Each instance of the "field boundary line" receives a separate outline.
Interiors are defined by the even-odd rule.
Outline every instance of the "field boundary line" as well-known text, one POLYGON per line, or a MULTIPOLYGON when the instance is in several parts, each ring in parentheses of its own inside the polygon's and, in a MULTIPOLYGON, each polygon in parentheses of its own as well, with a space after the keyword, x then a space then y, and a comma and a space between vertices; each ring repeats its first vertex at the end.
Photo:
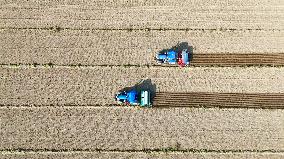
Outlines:
POLYGON ((149 153, 156 152, 158 153, 163 152, 167 153, 172 152, 191 153, 284 153, 284 150, 264 149, 266 150, 248 149, 241 150, 235 149, 222 150, 208 149, 180 149, 174 148, 168 147, 170 148, 152 149, 133 150, 131 149, 126 150, 112 149, 98 149, 100 148, 92 149, 24 149, 20 148, 14 149, 0 149, 0 154, 11 153, 59 153, 66 152, 64 153, 73 152, 86 152, 84 153, 93 152, 115 152, 140 153, 149 153))
MULTIPOLYGON (((163 65, 153 64, 137 65, 129 64, 123 65, 118 65, 110 64, 112 65, 104 64, 93 65, 73 64, 68 65, 60 64, 56 64, 50 63, 40 64, 36 63, 32 64, 27 63, 25 64, 20 63, 16 64, 15 63, 11 63, 9 64, 0 64, 0 67, 5 68, 71 68, 87 68, 104 67, 108 67, 112 68, 113 67, 132 68, 138 68, 136 67, 143 68, 166 68, 164 67, 171 68, 177 68, 180 66, 176 65, 163 65)), ((265 64, 248 64, 236 63, 228 64, 230 63, 218 64, 211 64, 213 63, 208 64, 202 63, 204 64, 192 64, 189 66, 188 66, 184 68, 204 67, 218 67, 222 68, 227 67, 239 67, 243 68, 252 67, 260 68, 267 67, 275 67, 275 68, 284 66, 284 63, 278 64, 269 64, 271 63, 265 64)))
POLYGON ((57 26, 52 26, 50 27, 8 27, 0 27, 0 30, 51 30, 51 31, 53 30, 58 32, 64 30, 79 30, 100 31, 128 31, 126 32, 135 31, 186 31, 229 31, 270 31, 283 31, 283 29, 244 29, 226 28, 217 28, 213 29, 195 28, 196 29, 190 28, 175 28, 177 29, 171 28, 71 28, 65 27, 65 28, 57 26))

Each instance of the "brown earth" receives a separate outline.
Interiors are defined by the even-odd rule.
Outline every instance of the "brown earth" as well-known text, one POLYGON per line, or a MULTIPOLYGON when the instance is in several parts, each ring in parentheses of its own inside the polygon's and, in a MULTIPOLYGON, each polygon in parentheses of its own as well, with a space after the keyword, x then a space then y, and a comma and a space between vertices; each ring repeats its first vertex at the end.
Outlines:
POLYGON ((191 65, 196 66, 210 66, 208 65, 215 66, 245 66, 260 65, 283 66, 284 64, 284 54, 222 54, 218 53, 220 54, 195 54, 191 62, 191 65))
POLYGON ((172 93, 166 92, 168 93, 156 93, 154 100, 153 106, 156 107, 209 107, 232 108, 279 108, 284 109, 284 94, 276 93, 257 93, 253 94, 243 93, 201 93, 196 92, 192 93, 172 93))

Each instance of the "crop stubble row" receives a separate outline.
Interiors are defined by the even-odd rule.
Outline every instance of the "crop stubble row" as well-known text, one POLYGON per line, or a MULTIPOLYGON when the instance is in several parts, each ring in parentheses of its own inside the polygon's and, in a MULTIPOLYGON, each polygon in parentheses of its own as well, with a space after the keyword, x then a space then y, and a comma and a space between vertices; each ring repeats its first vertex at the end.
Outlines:
POLYGON ((282 31, 263 31, 259 30, 249 31, 192 31, 134 31, 130 32, 126 31, 80 30, 62 30, 58 32, 51 30, 25 29, 2 29, 0 32, 0 63, 3 64, 42 64, 51 63, 55 65, 144 65, 156 65, 154 58, 156 53, 164 49, 169 49, 174 46, 179 42, 188 42, 189 47, 193 47, 193 57, 192 64, 196 66, 205 65, 249 65, 253 64, 257 65, 261 64, 268 65, 283 65, 284 61, 283 55, 284 36, 282 31))

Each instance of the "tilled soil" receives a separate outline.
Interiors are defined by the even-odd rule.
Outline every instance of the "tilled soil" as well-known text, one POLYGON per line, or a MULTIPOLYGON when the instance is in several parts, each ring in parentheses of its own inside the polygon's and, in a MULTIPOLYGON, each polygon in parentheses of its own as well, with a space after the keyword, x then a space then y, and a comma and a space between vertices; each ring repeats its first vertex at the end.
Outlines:
POLYGON ((166 93, 156 93, 154 100, 153 106, 156 107, 209 107, 232 108, 271 108, 269 109, 275 108, 284 109, 284 93, 256 93, 252 94, 244 93, 203 93, 205 92, 199 93, 196 92, 192 93, 166 93))

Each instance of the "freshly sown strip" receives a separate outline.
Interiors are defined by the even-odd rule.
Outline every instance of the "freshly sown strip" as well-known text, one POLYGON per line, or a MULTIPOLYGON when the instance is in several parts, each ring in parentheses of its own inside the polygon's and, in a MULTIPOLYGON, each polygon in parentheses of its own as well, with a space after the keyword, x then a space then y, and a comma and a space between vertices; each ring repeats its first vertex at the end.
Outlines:
POLYGON ((280 93, 270 93, 272 94, 264 93, 253 94, 243 93, 203 93, 194 92, 192 93, 156 93, 153 106, 156 107, 205 107, 236 108, 284 108, 284 93, 278 94, 280 93))
POLYGON ((284 93, 284 68, 268 67, 263 67, 259 68, 253 67, 244 68, 238 67, 231 68, 223 67, 210 68, 210 67, 171 68, 163 67, 71 67, 42 67, 20 66, 15 68, 6 66, 0 66, 0 102, 2 106, 15 105, 83 105, 95 105, 116 104, 114 97, 115 93, 124 88, 133 86, 142 80, 147 80, 142 84, 143 88, 151 90, 155 92, 175 92, 186 93, 190 92, 233 93, 284 93))
POLYGON ((15 152, 1 153, 0 151, 0 159, 27 159, 25 158, 33 159, 51 159, 49 158, 58 159, 83 159, 87 158, 106 159, 123 159, 127 158, 138 159, 173 159, 171 158, 180 159, 189 159, 187 158, 196 159, 204 158, 209 159, 229 159, 227 158, 234 159, 248 159, 246 158, 255 159, 280 159, 284 157, 284 153, 245 153, 247 152, 241 153, 183 153, 174 153, 166 152, 168 153, 158 152, 145 153, 143 152, 19 152, 13 153, 15 152))
POLYGON ((224 54, 221 53, 217 54, 197 54, 193 55, 193 57, 190 63, 191 65, 196 66, 207 66, 211 65, 216 66, 239 66, 264 65, 283 66, 284 64, 284 54, 276 54, 278 53, 272 54, 243 54, 245 53, 239 54, 224 54))
POLYGON ((34 1, 22 2, 2 2, 0 13, 0 28, 43 28, 55 26, 64 27, 75 29, 139 29, 143 28, 158 29, 185 29, 189 28, 194 29, 217 29, 221 28, 230 29, 263 29, 267 30, 274 29, 284 29, 283 20, 284 11, 283 6, 284 2, 280 0, 257 2, 252 0, 248 1, 236 1, 236 2, 224 0, 218 2, 205 0, 199 1, 192 0, 172 2, 165 0, 150 2, 136 1, 124 1, 112 2, 100 1, 96 3, 83 1, 61 2, 57 2, 48 1, 36 3, 34 1))
POLYGON ((0 32, 0 64, 16 64, 20 63, 29 64, 42 64, 51 63, 57 65, 129 65, 156 65, 155 57, 156 53, 164 49, 169 49, 180 43, 183 48, 190 47, 193 54, 192 65, 241 65, 260 64, 283 65, 284 57, 284 31, 231 31, 227 30, 219 31, 133 31, 107 31, 75 30, 62 30, 58 32, 54 30, 46 30, 30 29, 20 30, 2 29, 0 32))
POLYGON ((160 109, 145 109, 129 107, 99 107, 95 108, 87 107, 82 108, 68 107, 46 107, 42 108, 30 107, 2 107, 0 110, 1 132, 0 139, 0 150, 27 149, 33 149, 58 151, 63 150, 85 150, 94 151, 98 149, 122 151, 127 150, 137 150, 142 151, 146 149, 154 150, 158 149, 208 151, 243 152, 282 152, 284 147, 284 110, 238 109, 206 109, 184 108, 160 109))

